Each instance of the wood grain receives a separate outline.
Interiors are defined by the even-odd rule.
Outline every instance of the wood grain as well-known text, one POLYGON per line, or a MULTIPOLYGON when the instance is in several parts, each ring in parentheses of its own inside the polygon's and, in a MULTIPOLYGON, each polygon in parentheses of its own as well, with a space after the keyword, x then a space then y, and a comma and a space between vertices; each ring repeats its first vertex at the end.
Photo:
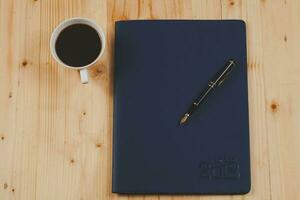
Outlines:
POLYGON ((177 200, 181 199, 214 200, 220 199, 225 200, 289 200, 300 199, 300 143, 300 55, 300 1, 294 0, 139 0, 0 0, 0 199, 45 200, 57 200, 76 199, 80 200, 109 199, 136 200, 140 199, 151 200, 177 200), (111 193, 112 133, 112 109, 114 26, 115 21, 125 19, 244 19, 247 25, 249 102, 250 114, 250 122, 252 189, 249 194, 242 196, 140 196, 115 195, 111 193), (51 33, 61 20, 75 16, 81 16, 93 19, 104 29, 107 37, 107 46, 103 59, 90 71, 91 81, 86 85, 80 84, 78 73, 58 66, 51 57, 49 49, 49 41, 51 33))

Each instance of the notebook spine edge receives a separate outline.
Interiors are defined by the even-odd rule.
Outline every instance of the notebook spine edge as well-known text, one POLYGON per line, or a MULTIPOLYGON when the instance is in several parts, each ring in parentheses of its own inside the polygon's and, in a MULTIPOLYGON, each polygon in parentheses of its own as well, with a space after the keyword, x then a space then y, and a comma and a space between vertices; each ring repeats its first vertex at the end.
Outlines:
POLYGON ((112 136, 113 141, 112 156, 113 156, 112 163, 112 192, 115 193, 117 192, 117 169, 117 145, 118 147, 117 140, 117 116, 117 100, 118 98, 117 93, 116 74, 116 67, 117 63, 116 62, 117 58, 116 60, 117 33, 118 32, 117 29, 118 25, 119 24, 115 23, 115 39, 114 58, 114 69, 113 73, 115 78, 114 77, 113 86, 113 91, 114 95, 113 102, 113 138, 112 136))

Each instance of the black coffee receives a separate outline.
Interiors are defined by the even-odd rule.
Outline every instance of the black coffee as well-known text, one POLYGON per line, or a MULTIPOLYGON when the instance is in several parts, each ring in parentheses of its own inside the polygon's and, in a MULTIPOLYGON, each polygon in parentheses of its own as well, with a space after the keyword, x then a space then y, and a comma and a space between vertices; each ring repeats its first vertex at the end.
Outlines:
POLYGON ((61 61, 67 65, 75 67, 79 67, 87 65, 93 62, 98 56, 101 50, 101 41, 99 36, 96 30, 88 25, 82 24, 75 24, 65 28, 59 35, 56 42, 55 47, 56 52, 61 61))

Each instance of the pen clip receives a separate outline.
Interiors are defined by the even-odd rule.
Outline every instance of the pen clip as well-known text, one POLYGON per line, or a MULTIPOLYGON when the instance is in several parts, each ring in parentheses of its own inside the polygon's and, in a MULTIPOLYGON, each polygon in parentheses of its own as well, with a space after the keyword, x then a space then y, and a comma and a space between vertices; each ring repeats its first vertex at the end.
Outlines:
POLYGON ((233 70, 233 66, 230 66, 235 64, 236 63, 232 60, 230 60, 229 63, 230 64, 226 67, 230 67, 229 68, 217 84, 217 86, 219 86, 227 79, 229 75, 232 71, 233 70))

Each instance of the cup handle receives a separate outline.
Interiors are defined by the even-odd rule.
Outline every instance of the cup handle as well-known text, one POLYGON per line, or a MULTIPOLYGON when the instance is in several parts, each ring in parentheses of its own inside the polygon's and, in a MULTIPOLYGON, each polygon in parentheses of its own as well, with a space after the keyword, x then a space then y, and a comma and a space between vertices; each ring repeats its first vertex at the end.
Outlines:
POLYGON ((86 69, 81 69, 80 71, 81 83, 84 84, 88 83, 88 79, 89 75, 88 74, 88 70, 86 69))

